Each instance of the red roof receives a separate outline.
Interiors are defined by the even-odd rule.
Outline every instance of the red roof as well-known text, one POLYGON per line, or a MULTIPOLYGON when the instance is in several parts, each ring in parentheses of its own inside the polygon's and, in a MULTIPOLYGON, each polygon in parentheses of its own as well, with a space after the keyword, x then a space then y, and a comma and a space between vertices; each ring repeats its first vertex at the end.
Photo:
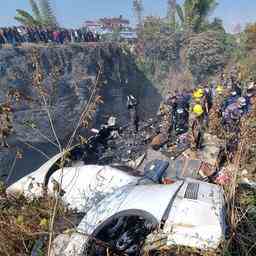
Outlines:
POLYGON ((113 18, 104 18, 100 19, 100 22, 104 24, 102 25, 128 25, 130 24, 129 20, 125 19, 124 19, 121 17, 115 18, 115 17, 113 18))

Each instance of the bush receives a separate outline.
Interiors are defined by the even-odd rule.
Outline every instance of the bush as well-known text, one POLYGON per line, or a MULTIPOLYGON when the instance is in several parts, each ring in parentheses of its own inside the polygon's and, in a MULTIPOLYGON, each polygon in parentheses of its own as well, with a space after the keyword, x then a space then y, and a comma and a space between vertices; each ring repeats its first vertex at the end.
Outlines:
POLYGON ((206 32, 194 35, 190 38, 187 52, 186 56, 187 62, 187 66, 190 71, 193 75, 196 82, 200 82, 206 79, 210 76, 213 75, 222 69, 227 61, 228 55, 226 54, 223 40, 223 36, 221 33, 210 31, 211 32, 206 32))

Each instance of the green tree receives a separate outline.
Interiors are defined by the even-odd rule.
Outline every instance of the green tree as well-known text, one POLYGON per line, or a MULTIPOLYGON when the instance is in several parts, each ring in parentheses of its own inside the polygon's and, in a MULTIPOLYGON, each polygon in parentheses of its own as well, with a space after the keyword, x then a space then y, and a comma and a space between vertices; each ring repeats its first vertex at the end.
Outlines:
POLYGON ((143 34, 143 38, 148 41, 155 39, 157 40, 160 36, 161 32, 161 27, 163 22, 161 18, 160 17, 150 16, 149 16, 144 19, 144 25, 142 33, 143 34))
POLYGON ((223 68, 228 61, 228 57, 225 51, 225 44, 223 36, 221 33, 214 31, 209 31, 193 35, 190 39, 189 45, 187 46, 186 57, 186 63, 187 67, 193 75, 195 81, 200 82, 206 79, 210 76, 215 74, 223 68))
POLYGON ((39 4, 42 18, 42 23, 46 26, 50 26, 54 27, 58 26, 57 19, 54 13, 50 0, 39 0, 39 4))
POLYGON ((143 25, 143 18, 142 14, 143 10, 143 4, 142 0, 133 0, 133 8, 135 16, 137 20, 137 24, 140 29, 143 25))
POLYGON ((40 21, 36 20, 31 14, 23 10, 17 9, 16 11, 17 13, 15 17, 15 21, 16 20, 22 24, 22 25, 27 26, 36 26, 40 25, 40 21))
POLYGON ((216 18, 214 18, 214 20, 212 22, 205 26, 206 30, 212 30, 221 32, 225 33, 225 29, 224 28, 222 19, 216 18))
POLYGON ((16 10, 17 12, 15 19, 23 25, 28 26, 45 26, 54 27, 58 26, 57 20, 55 15, 51 6, 50 0, 38 0, 38 2, 34 0, 29 0, 29 4, 30 4, 32 10, 32 14, 26 11, 18 9, 16 10))
POLYGON ((40 21, 42 20, 41 14, 38 6, 36 2, 34 1, 36 0, 29 0, 30 5, 32 10, 33 15, 35 19, 35 20, 40 21))
POLYGON ((255 24, 251 24, 247 25, 246 29, 245 30, 245 39, 246 37, 245 43, 245 47, 247 51, 255 50, 256 48, 256 22, 255 24))
POLYGON ((200 32, 204 26, 208 24, 208 19, 209 15, 213 12, 218 4, 215 0, 185 0, 183 6, 178 5, 176 6, 178 15, 183 27, 183 29, 190 31, 196 32, 200 32))

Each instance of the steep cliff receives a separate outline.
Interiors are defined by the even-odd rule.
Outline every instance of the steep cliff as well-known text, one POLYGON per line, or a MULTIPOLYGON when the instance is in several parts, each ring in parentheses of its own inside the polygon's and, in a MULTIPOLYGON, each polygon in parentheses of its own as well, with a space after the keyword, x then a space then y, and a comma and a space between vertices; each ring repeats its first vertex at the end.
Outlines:
POLYGON ((233 37, 223 31, 213 31, 209 30, 201 33, 194 33, 190 34, 183 31, 170 34, 161 33, 161 35, 149 33, 148 37, 145 42, 145 54, 143 62, 141 64, 142 68, 147 76, 155 84, 162 95, 165 95, 168 91, 173 92, 176 90, 192 89, 192 87, 197 86, 202 83, 206 83, 210 78, 214 78, 219 72, 221 72, 229 61, 236 47, 236 43, 233 37))
POLYGON ((102 74, 100 78, 100 88, 98 93, 102 98, 104 102, 98 106, 92 125, 96 127, 105 122, 110 115, 117 116, 120 126, 128 123, 128 114, 126 106, 126 96, 131 93, 137 97, 140 103, 139 113, 144 119, 155 113, 158 107, 161 97, 152 85, 138 69, 132 57, 116 45, 112 44, 90 44, 86 45, 78 45, 42 47, 0 49, 0 105, 9 101, 10 95, 14 97, 11 101, 11 124, 13 128, 8 139, 9 148, 0 148, 0 174, 6 178, 11 171, 13 176, 9 181, 22 176, 40 166, 46 159, 40 150, 50 156, 58 150, 48 140, 55 141, 47 113, 47 108, 42 101, 41 95, 34 83, 37 64, 41 69, 42 89, 46 93, 48 107, 50 111, 55 129, 60 141, 64 141, 73 131, 84 105, 87 103, 100 70, 102 74), (14 161, 17 150, 21 152, 23 158, 14 161), (39 63, 34 63, 36 58, 39 63))

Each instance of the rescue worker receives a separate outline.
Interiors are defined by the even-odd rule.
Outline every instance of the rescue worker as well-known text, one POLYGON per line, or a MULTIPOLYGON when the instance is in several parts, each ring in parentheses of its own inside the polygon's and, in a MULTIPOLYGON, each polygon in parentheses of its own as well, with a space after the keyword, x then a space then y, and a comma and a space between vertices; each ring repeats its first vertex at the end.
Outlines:
POLYGON ((181 108, 187 110, 185 111, 189 111, 190 103, 189 105, 190 99, 190 95, 188 91, 184 90, 183 92, 177 95, 176 96, 176 108, 181 108))
POLYGON ((224 90, 223 86, 220 84, 218 84, 215 90, 215 96, 218 96, 223 94, 224 90))
POLYGON ((250 82, 246 91, 246 93, 245 97, 248 107, 248 111, 249 113, 252 109, 253 103, 254 105, 254 101, 253 99, 256 95, 256 87, 254 83, 255 82, 250 82))
POLYGON ((190 131, 190 138, 191 148, 194 152, 195 151, 201 148, 202 146, 204 134, 204 112, 203 107, 199 104, 195 104, 192 110, 192 112, 190 116, 190 125, 189 123, 190 131))
POLYGON ((203 117, 204 126, 207 127, 208 127, 209 117, 210 106, 208 105, 208 101, 210 98, 207 101, 207 97, 205 91, 202 87, 199 87, 193 94, 193 96, 194 104, 191 105, 195 105, 195 103, 201 105, 201 106, 203 109, 204 114, 203 117))
POLYGON ((174 97, 171 97, 167 104, 169 106, 172 116, 172 121, 174 121, 174 115, 178 107, 178 99, 176 95, 172 96, 174 97))
POLYGON ((174 126, 175 136, 178 136, 187 132, 188 130, 189 116, 189 112, 188 112, 186 107, 185 106, 183 107, 178 107, 175 112, 174 115, 174 119, 173 124, 174 126))
POLYGON ((226 75, 225 73, 221 73, 219 80, 219 83, 223 86, 225 87, 226 85, 226 80, 227 82, 226 75))
POLYGON ((132 129, 134 133, 137 133, 138 131, 138 122, 139 122, 138 118, 137 107, 138 103, 136 98, 133 95, 129 94, 131 95, 127 96, 127 107, 129 111, 130 123, 132 129))
POLYGON ((188 92, 189 91, 185 91, 181 93, 176 92, 176 93, 172 100, 172 136, 176 141, 176 136, 178 136, 182 134, 187 132, 188 128, 189 110, 189 106, 190 96, 188 92))
POLYGON ((241 118, 244 113, 244 108, 246 105, 246 99, 241 97, 235 102, 227 106, 227 107, 223 113, 223 123, 224 129, 228 132, 232 133, 233 132, 237 133, 239 132, 238 128, 239 124, 241 118))
POLYGON ((242 112, 242 115, 244 115, 248 113, 249 111, 249 105, 245 97, 240 97, 238 100, 239 108, 242 112))
POLYGON ((221 111, 222 113, 225 112, 226 108, 230 105, 236 102, 239 97, 237 93, 237 92, 232 90, 230 94, 225 98, 221 108, 221 111))
POLYGON ((250 82, 246 91, 245 100, 246 98, 246 103, 248 107, 248 113, 247 111, 246 115, 241 122, 245 123, 244 124, 249 121, 250 122, 254 122, 256 114, 256 86, 254 82, 250 82))
POLYGON ((217 104, 218 108, 218 112, 220 112, 221 106, 224 99, 224 95, 225 91, 223 86, 220 84, 218 84, 214 90, 213 105, 213 109, 215 106, 215 109, 217 104))
POLYGON ((207 112, 209 113, 212 107, 213 103, 213 97, 212 90, 210 86, 208 87, 206 84, 204 87, 204 93, 206 101, 207 107, 207 112))
POLYGON ((233 82, 231 78, 229 76, 226 80, 226 81, 225 85, 226 84, 225 88, 227 93, 230 94, 231 92, 232 90, 233 92, 233 82))
POLYGON ((235 91, 240 98, 242 94, 242 90, 239 83, 237 81, 236 82, 234 78, 231 79, 232 83, 232 91, 235 91))
POLYGON ((223 127, 226 132, 226 137, 225 135, 226 143, 226 148, 228 153, 228 157, 230 161, 234 160, 235 153, 237 152, 238 145, 241 133, 240 124, 241 119, 243 116, 245 112, 244 111, 244 107, 246 106, 246 102, 245 98, 241 97, 236 101, 236 102, 228 106, 225 111, 223 117, 223 127))

